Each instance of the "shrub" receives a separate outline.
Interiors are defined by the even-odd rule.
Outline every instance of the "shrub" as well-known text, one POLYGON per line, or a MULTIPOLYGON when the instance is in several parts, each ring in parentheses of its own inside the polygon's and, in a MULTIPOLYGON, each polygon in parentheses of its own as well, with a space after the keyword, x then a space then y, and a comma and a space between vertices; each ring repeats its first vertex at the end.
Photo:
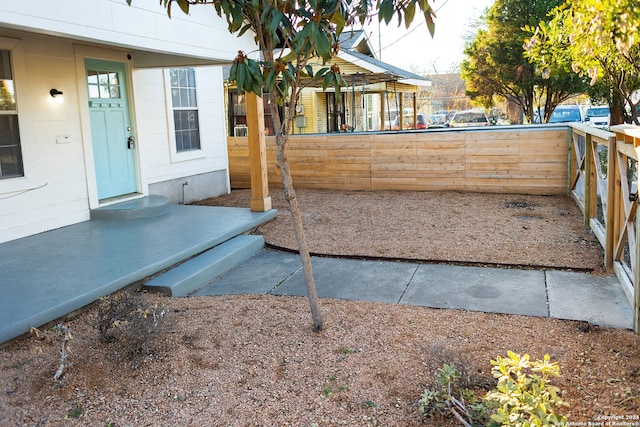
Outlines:
POLYGON ((418 410, 423 417, 444 418, 452 415, 460 421, 464 426, 472 426, 481 425, 487 418, 486 409, 481 400, 476 397, 474 392, 468 388, 461 387, 461 375, 458 369, 454 366, 446 364, 440 369, 439 369, 435 388, 427 389, 424 391, 418 404, 418 410))
POLYGON ((549 355, 545 355, 543 360, 530 362, 528 353, 521 357, 509 350, 507 358, 497 357, 496 361, 491 361, 493 376, 498 379, 497 389, 486 394, 485 401, 495 404, 495 410, 491 416, 489 426, 518 426, 516 427, 566 425, 567 421, 565 417, 555 413, 555 408, 561 406, 568 406, 558 395, 560 389, 550 384, 552 378, 560 376, 560 369, 557 363, 551 362, 549 355))
POLYGON ((139 296, 126 292, 120 292, 101 299, 98 314, 98 328, 101 339, 105 342, 117 342, 123 345, 124 349, 130 357, 145 356, 151 353, 154 338, 158 333, 164 322, 166 312, 165 307, 157 304, 151 305, 139 296))
POLYGON ((424 391, 418 403, 418 410, 423 417, 448 417, 453 416, 465 427, 485 426, 494 427, 504 426, 521 427, 547 427, 567 424, 566 417, 555 413, 556 407, 569 406, 558 397, 560 389, 550 384, 552 378, 560 376, 560 369, 557 363, 552 363, 549 356, 545 355, 543 360, 531 362, 528 353, 521 357, 509 350, 507 358, 498 357, 491 361, 493 375, 498 381, 496 388, 490 391, 482 398, 478 398, 471 389, 460 387, 460 372, 453 366, 445 364, 439 371, 435 387, 424 391))

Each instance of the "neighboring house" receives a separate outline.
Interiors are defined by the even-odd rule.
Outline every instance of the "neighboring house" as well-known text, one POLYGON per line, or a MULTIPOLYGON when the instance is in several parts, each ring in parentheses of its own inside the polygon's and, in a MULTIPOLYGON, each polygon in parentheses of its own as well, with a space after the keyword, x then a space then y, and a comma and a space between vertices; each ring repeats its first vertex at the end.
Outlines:
POLYGON ((432 81, 430 93, 429 108, 428 114, 433 114, 438 111, 444 111, 467 110, 472 108, 470 98, 466 96, 465 82, 461 77, 459 73, 450 73, 448 74, 438 74, 426 76, 432 81))
POLYGON ((239 38, 228 33, 226 20, 218 17, 213 7, 193 7, 189 16, 174 12, 170 20, 159 2, 135 1, 130 8, 124 0, 76 0, 63 2, 47 0, 12 1, 0 0, 0 243, 87 220, 91 210, 112 203, 153 194, 166 195, 172 202, 181 203, 227 193, 229 189, 222 64, 229 64, 240 50, 255 51, 253 37, 249 34, 239 38))
MULTIPOLYGON (((395 117, 388 113, 408 110, 418 112, 415 95, 421 87, 431 86, 429 80, 376 59, 374 51, 364 31, 345 31, 340 38, 340 52, 329 62, 339 66, 348 86, 342 89, 342 96, 338 98, 333 88, 323 92, 320 81, 315 86, 303 89, 300 101, 296 107, 296 119, 294 124, 293 133, 300 134, 337 132, 347 129, 357 131, 377 131, 390 129, 390 123, 395 117), (408 95, 409 102, 405 101, 408 95)), ((228 92, 228 112, 229 136, 246 136, 246 117, 244 111, 244 98, 232 85, 228 92)), ((265 125, 267 134, 272 134, 273 128, 266 96, 265 101, 265 125)), ((318 60, 310 63, 315 69, 325 66, 318 60)))

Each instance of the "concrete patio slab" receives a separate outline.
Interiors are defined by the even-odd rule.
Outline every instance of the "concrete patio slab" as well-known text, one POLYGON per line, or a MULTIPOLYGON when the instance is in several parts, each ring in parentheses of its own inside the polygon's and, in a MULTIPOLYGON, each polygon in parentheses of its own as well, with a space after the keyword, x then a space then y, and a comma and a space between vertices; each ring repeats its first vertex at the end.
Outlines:
POLYGON ((180 262, 274 218, 277 214, 276 210, 260 213, 241 208, 169 205, 164 215, 124 220, 92 220, 0 244, 0 344, 29 331, 30 327, 38 327, 68 314, 100 298, 180 262))
POLYGON ((400 304, 418 305, 436 308, 452 308, 476 311, 548 317, 544 271, 538 271, 444 265, 420 265, 400 304))
MULTIPOLYGON (((322 298, 333 298, 355 300, 363 300, 377 302, 398 303, 412 278, 418 264, 383 261, 374 261, 347 259, 325 258, 313 257, 312 263, 318 296, 322 298)), ((273 295, 285 295, 306 296, 303 271, 299 270, 273 291, 273 295)))
POLYGON ((611 275, 604 276, 562 271, 547 271, 547 281, 550 315, 555 318, 586 321, 597 325, 631 329, 633 325, 633 310, 617 278, 611 275))

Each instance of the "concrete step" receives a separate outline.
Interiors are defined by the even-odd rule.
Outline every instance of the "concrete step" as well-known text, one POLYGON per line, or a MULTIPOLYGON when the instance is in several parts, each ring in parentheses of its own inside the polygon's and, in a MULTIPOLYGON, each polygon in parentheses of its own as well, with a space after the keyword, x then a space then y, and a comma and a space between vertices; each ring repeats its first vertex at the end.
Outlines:
POLYGON ((264 247, 264 240, 262 236, 252 235, 239 235, 213 248, 202 253, 148 281, 144 287, 150 290, 160 292, 167 295, 177 297, 186 296, 205 285, 213 278, 229 270, 241 262, 246 260, 264 247))
POLYGON ((144 197, 110 205, 91 210, 91 219, 100 220, 121 220, 141 218, 148 218, 160 215, 166 213, 169 205, 169 198, 158 195, 150 195, 144 197))

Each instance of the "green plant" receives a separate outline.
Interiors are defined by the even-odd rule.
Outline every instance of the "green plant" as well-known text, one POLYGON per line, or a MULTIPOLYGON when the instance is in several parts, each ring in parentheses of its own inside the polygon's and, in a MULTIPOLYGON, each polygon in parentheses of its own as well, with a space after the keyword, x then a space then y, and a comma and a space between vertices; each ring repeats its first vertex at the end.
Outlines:
POLYGON ((556 407, 569 406, 558 397, 560 389, 550 384, 552 378, 560 376, 560 369, 557 363, 551 362, 549 356, 545 355, 542 361, 531 361, 528 353, 521 357, 509 350, 506 358, 499 357, 491 361, 493 375, 498 381, 496 388, 490 391, 481 399, 476 397, 473 390, 461 386, 462 377, 458 369, 454 366, 446 364, 439 370, 435 386, 424 391, 418 403, 418 410, 423 417, 445 417, 454 416, 465 427, 483 426, 496 427, 502 426, 517 427, 548 427, 566 424, 566 417, 555 413, 556 407))
POLYGON ((491 417, 489 427, 505 426, 528 427, 566 425, 566 418, 555 413, 555 408, 561 406, 568 406, 558 395, 560 389, 550 384, 551 378, 560 376, 560 369, 557 363, 551 362, 549 355, 545 355, 543 360, 531 362, 528 353, 521 357, 509 350, 507 358, 497 357, 496 361, 491 361, 493 375, 498 381, 497 389, 486 394, 485 401, 495 405, 495 410, 491 417))
MULTIPOLYGON (((333 386, 329 385, 325 385, 322 389, 322 393, 325 397, 329 397, 334 394, 334 390, 333 386)), ((332 374, 327 377, 330 383, 336 383, 338 378, 336 374, 332 374)), ((337 389, 339 393, 340 392, 344 392, 348 391, 348 386, 346 385, 339 385, 337 389)))
POLYGON ((77 418, 81 417, 84 411, 82 406, 78 404, 74 407, 75 408, 70 409, 67 413, 68 418, 77 418))
POLYGON ((461 375, 458 369, 454 366, 446 364, 438 371, 438 374, 435 387, 424 391, 418 403, 418 410, 423 417, 445 418, 452 415, 460 421, 464 426, 475 426, 487 419, 486 408, 481 400, 477 398, 472 390, 460 386, 461 380, 461 375))
MULTIPOLYGON (((260 97, 267 92, 271 102, 271 115, 275 129, 276 157, 281 175, 285 198, 288 202, 304 275, 304 280, 314 325, 312 329, 316 332, 323 330, 323 320, 316 288, 310 254, 297 197, 294 189, 290 163, 286 150, 295 121, 295 107, 308 78, 322 83, 323 91, 333 85, 338 100, 341 92, 340 87, 347 84, 337 64, 318 68, 313 66, 317 57, 324 66, 340 51, 340 33, 357 23, 361 25, 375 17, 386 24, 396 18, 408 28, 416 15, 423 16, 431 35, 435 30, 433 6, 426 0, 405 0, 349 1, 336 0, 318 1, 299 0, 295 2, 198 0, 161 0, 170 15, 172 5, 176 5, 187 15, 192 5, 214 4, 217 15, 227 20, 229 33, 241 35, 251 32, 260 52, 261 61, 249 57, 240 51, 230 68, 229 81, 235 81, 239 92, 251 92, 260 97), (277 107, 290 106, 281 112, 277 107)), ((125 0, 131 6, 132 0, 125 0)))

